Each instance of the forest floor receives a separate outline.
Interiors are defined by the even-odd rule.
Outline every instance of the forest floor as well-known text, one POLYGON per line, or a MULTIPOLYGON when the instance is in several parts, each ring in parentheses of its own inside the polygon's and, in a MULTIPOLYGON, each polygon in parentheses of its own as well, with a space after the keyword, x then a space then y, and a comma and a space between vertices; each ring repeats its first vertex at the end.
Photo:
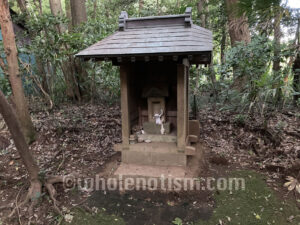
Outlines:
MULTIPOLYGON (((67 219, 72 220, 72 224, 176 224, 300 224, 299 211, 296 205, 300 197, 288 192, 283 186, 286 176, 297 176, 300 168, 300 111, 291 110, 282 112, 274 112, 269 114, 267 124, 258 116, 248 116, 227 111, 219 111, 208 108, 200 111, 198 116, 201 126, 200 140, 205 150, 207 167, 200 176, 207 177, 243 177, 246 181, 246 191, 224 192, 215 191, 170 193, 133 191, 124 193, 116 192, 92 192, 74 189, 64 190, 62 185, 57 185, 59 205, 67 219)), ((51 175, 62 175, 76 172, 85 177, 92 177, 98 174, 106 175, 112 172, 113 167, 120 163, 120 154, 113 152, 113 144, 121 142, 121 123, 119 106, 109 106, 105 104, 94 105, 90 104, 78 105, 66 104, 47 112, 39 104, 31 108, 33 122, 37 130, 37 139, 30 147, 41 169, 42 176, 51 175)), ((14 207, 22 201, 28 187, 27 174, 4 122, 0 118, 0 225, 9 224, 28 223, 27 213, 28 207, 20 208, 19 213, 9 220, 8 215, 11 209, 4 207, 9 206, 14 207)), ((53 209, 49 197, 45 193, 36 207, 31 219, 32 224, 52 224, 63 223, 61 216, 57 215, 53 209)))

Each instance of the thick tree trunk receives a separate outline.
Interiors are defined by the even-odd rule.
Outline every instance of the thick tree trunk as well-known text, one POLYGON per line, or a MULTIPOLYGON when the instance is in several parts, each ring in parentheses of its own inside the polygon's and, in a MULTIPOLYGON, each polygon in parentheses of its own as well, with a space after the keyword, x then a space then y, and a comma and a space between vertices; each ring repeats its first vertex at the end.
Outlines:
POLYGON ((17 0, 17 2, 20 8, 23 13, 27 12, 26 4, 24 0, 17 0))
MULTIPOLYGON (((57 16, 55 17, 59 16, 62 17, 63 15, 62 5, 61 4, 61 0, 49 0, 50 7, 52 15, 57 16)), ((66 31, 66 29, 63 24, 59 24, 58 27, 60 33, 64 33, 62 32, 66 31)))
MULTIPOLYGON (((27 144, 23 133, 22 133, 20 124, 16 115, 11 105, 7 101, 4 95, 0 89, 0 113, 2 115, 14 141, 15 145, 29 175, 30 183, 30 187, 27 194, 26 198, 23 203, 19 204, 19 207, 27 202, 31 200, 32 202, 36 203, 38 198, 41 197, 42 185, 39 179, 39 169, 27 144)), ((10 214, 10 218, 14 214, 15 210, 10 214)), ((33 211, 30 208, 29 211, 33 211)))
POLYGON ((71 7, 72 23, 73 26, 77 26, 87 21, 87 16, 86 9, 85 0, 71 0, 70 3, 71 7))
POLYGON ((24 134, 27 142, 30 143, 35 140, 35 130, 32 123, 28 109, 27 102, 25 97, 19 70, 18 59, 18 55, 13 27, 9 11, 8 0, 0 0, 0 23, 2 32, 4 49, 5 49, 9 78, 12 89, 14 102, 16 105, 16 109, 18 118, 19 118, 23 134, 24 134))
MULTIPOLYGON (((81 98, 80 93, 74 71, 75 71, 75 63, 73 57, 69 57, 69 60, 61 62, 61 67, 65 78, 66 86, 66 95, 70 98, 75 100, 77 98, 80 102, 81 98)), ((52 15, 57 16, 62 16, 63 12, 61 4, 61 0, 49 0, 52 15)), ((58 33, 62 34, 67 29, 61 24, 57 26, 58 33)), ((65 44, 64 49, 68 49, 68 48, 67 44, 66 46, 65 44)), ((66 4, 68 4, 68 1, 66 1, 66 4)))
POLYGON ((250 34, 247 17, 243 15, 244 16, 238 16, 237 13, 237 6, 238 0, 226 0, 226 5, 228 17, 229 35, 230 35, 231 43, 232 46, 235 46, 237 42, 241 42, 242 41, 246 44, 247 44, 251 41, 250 34))
MULTIPOLYGON (((73 75, 74 85, 78 85, 73 87, 78 100, 80 101, 81 97, 81 95, 88 95, 87 91, 91 90, 90 89, 89 84, 86 80, 87 79, 86 72, 83 67, 82 63, 79 61, 73 59, 69 61, 71 65, 72 63, 73 71, 73 75)), ((71 0, 71 5, 72 23, 73 27, 77 26, 87 21, 87 17, 86 10, 85 0, 71 0)))
POLYGON ((20 155, 29 174, 30 180, 33 181, 38 181, 38 177, 39 169, 34 159, 30 150, 29 149, 23 134, 21 131, 21 128, 19 122, 15 113, 12 107, 7 101, 3 93, 0 90, 0 112, 2 115, 6 123, 11 134, 17 149, 20 155))
MULTIPOLYGON (((242 42, 246 44, 250 43, 251 40, 247 17, 245 15, 239 16, 237 10, 237 4, 239 0, 225 0, 228 19, 228 29, 231 42, 231 46, 234 47, 238 42, 242 42)), ((238 67, 233 67, 233 71, 234 81, 232 85, 232 88, 238 91, 242 91, 248 79, 246 74, 236 77, 235 75, 235 71, 238 67)))
POLYGON ((201 22, 201 26, 204 27, 206 27, 207 20, 206 16, 208 9, 208 0, 200 0, 197 5, 198 14, 200 15, 201 22))

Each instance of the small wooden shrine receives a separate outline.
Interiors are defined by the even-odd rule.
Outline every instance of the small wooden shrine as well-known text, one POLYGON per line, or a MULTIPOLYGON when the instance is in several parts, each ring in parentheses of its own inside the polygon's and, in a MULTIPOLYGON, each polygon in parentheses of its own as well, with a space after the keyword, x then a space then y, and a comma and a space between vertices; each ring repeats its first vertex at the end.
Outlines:
POLYGON ((193 24, 191 17, 192 13, 191 8, 187 8, 185 14, 164 16, 136 18, 128 18, 127 12, 122 12, 119 18, 119 31, 80 52, 76 56, 85 59, 91 59, 102 61, 111 60, 115 66, 120 66, 122 123, 122 143, 115 146, 115 150, 122 152, 122 163, 155 166, 186 166, 187 156, 195 154, 195 148, 192 144, 198 141, 198 136, 200 131, 198 122, 189 120, 188 88, 189 84, 189 67, 193 64, 210 64, 212 48, 212 32, 193 24))

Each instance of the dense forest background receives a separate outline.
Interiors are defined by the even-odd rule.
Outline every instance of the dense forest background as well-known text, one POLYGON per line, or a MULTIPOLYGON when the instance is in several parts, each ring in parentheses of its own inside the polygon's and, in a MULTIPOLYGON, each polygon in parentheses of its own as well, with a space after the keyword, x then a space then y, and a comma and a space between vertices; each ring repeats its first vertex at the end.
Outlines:
MULTIPOLYGON (((292 104, 299 105, 299 73, 297 69, 299 65, 299 10, 288 8, 285 1, 275 0, 261 1, 239 0, 228 0, 224 1, 212 0, 191 0, 187 1, 175 0, 86 0, 71 1, 67 0, 28 0, 9 1, 11 9, 18 13, 12 17, 15 22, 25 24, 26 34, 31 41, 18 46, 18 54, 28 54, 34 56, 34 63, 19 59, 26 95, 43 98, 50 108, 64 101, 87 101, 102 100, 112 103, 118 99, 119 93, 119 83, 118 68, 113 66, 108 62, 83 62, 73 57, 76 53, 111 34, 118 28, 118 17, 121 11, 127 11, 130 17, 173 14, 184 13, 186 7, 193 6, 193 17, 194 23, 213 31, 214 48, 212 65, 205 67, 191 67, 190 88, 191 96, 195 96, 190 102, 198 107, 202 107, 211 102, 216 106, 245 111, 258 110, 262 115, 266 108, 279 108, 286 107, 292 104)), ((10 83, 5 73, 5 65, 1 65, 0 86, 6 95, 11 95, 10 83)), ((5 60, 5 55, 1 53, 2 61, 5 60)), ((3 52, 2 42, 0 48, 3 52)))

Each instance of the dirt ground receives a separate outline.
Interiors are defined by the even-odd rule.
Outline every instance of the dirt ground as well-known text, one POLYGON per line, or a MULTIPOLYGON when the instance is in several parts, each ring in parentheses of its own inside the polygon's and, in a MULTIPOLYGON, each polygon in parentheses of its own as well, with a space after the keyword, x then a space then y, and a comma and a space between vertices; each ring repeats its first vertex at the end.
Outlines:
MULTIPOLYGON (((218 177, 236 170, 254 170, 264 175, 268 187, 275 191, 280 198, 286 198, 287 191, 282 186, 287 175, 296 177, 300 168, 300 116, 298 111, 272 112, 266 124, 257 116, 247 116, 226 111, 221 112, 216 110, 207 109, 199 112, 199 118, 201 126, 200 138, 206 153, 207 166, 202 175, 218 177)), ((74 105, 70 104, 58 107, 48 112, 37 106, 31 108, 33 121, 37 131, 37 140, 30 147, 41 169, 41 177, 48 175, 61 175, 76 172, 84 176, 93 176, 100 173, 104 176, 112 172, 113 167, 120 163, 120 156, 113 151, 113 144, 121 142, 121 131, 120 110, 119 106, 109 106, 102 104, 93 105, 89 104, 81 105, 74 105)), ((177 217, 190 221, 198 219, 208 220, 212 215, 216 206, 214 193, 208 192, 172 193, 167 194, 163 193, 142 192, 126 193, 113 192, 104 194, 99 192, 93 193, 73 190, 65 192, 61 185, 56 186, 58 193, 59 206, 65 214, 78 206, 88 210, 94 208, 104 209, 109 214, 115 214, 123 218, 127 224, 168 224, 177 217)), ((61 223, 61 217, 56 214, 47 195, 43 195, 31 219, 27 217, 27 207, 22 207, 17 215, 12 218, 7 218, 11 208, 22 201, 28 187, 27 174, 3 121, 0 118, 0 224, 18 224, 20 220, 24 225, 30 219, 32 224, 54 224, 61 223)), ((293 201, 290 194, 289 201, 293 201)))

